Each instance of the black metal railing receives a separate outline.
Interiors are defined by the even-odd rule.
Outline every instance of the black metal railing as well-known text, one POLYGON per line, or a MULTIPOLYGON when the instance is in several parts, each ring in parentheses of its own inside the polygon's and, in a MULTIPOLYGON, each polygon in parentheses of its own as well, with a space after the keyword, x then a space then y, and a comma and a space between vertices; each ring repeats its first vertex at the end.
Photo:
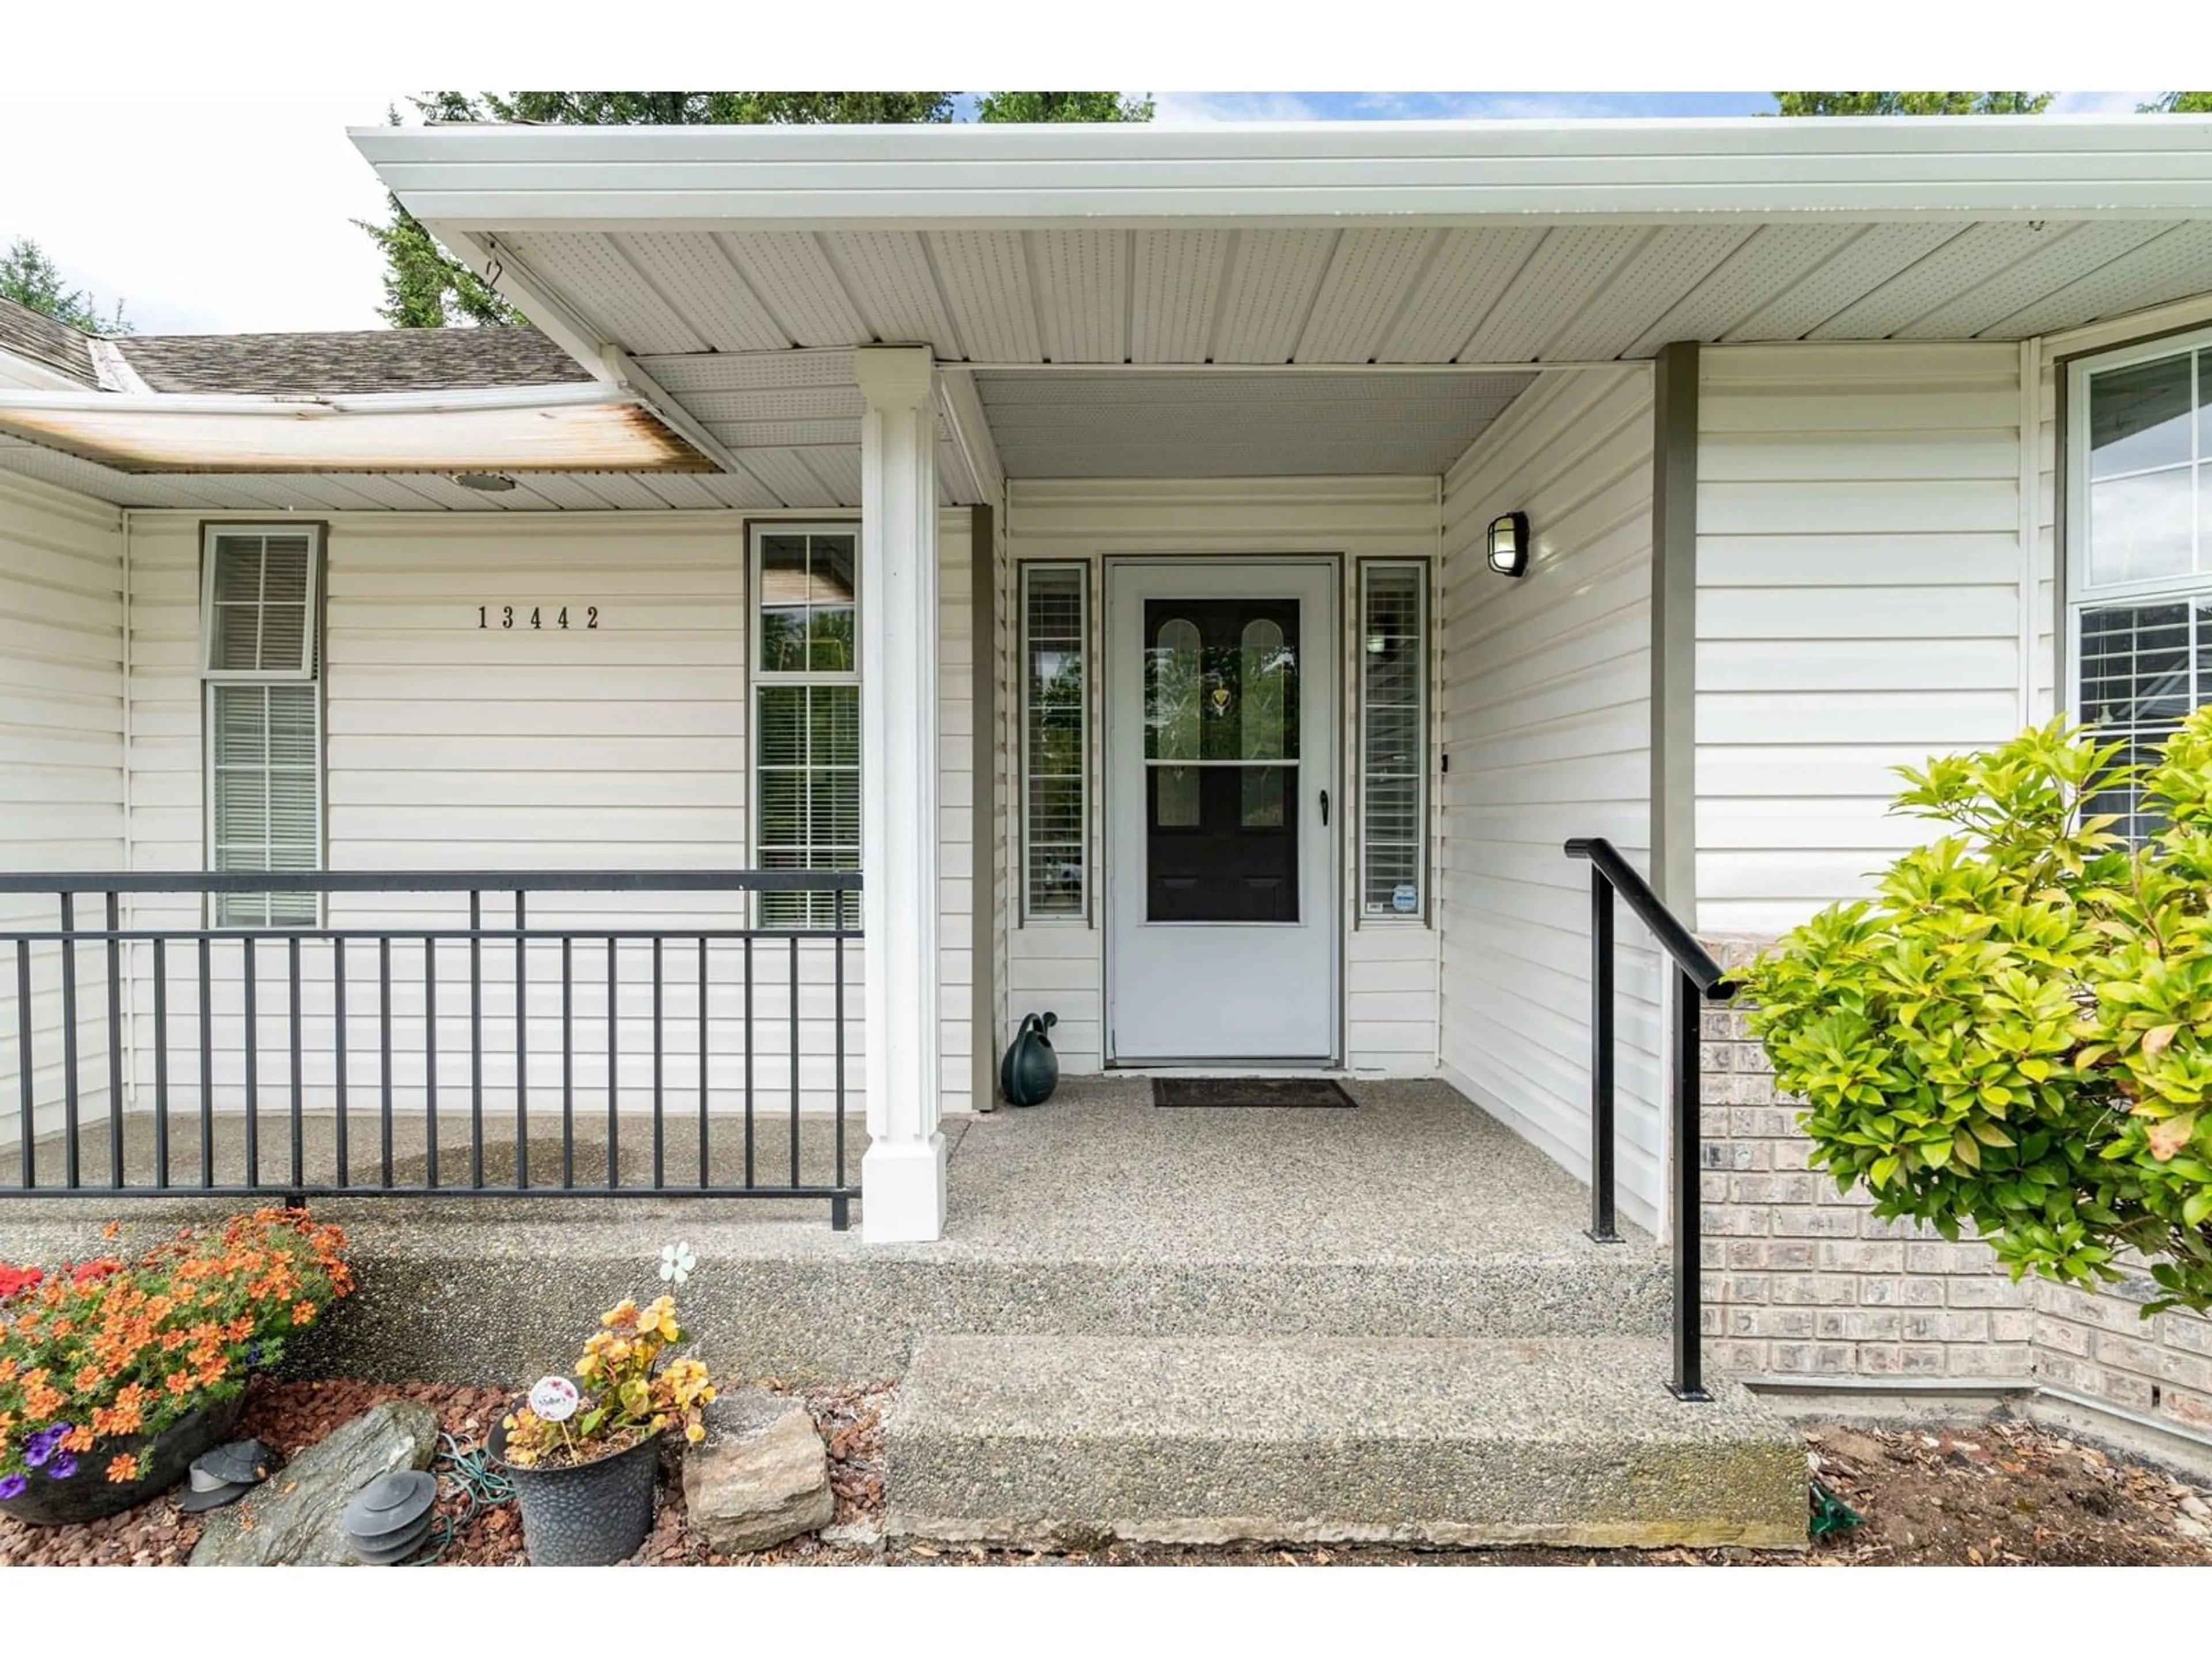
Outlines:
POLYGON ((1704 1001, 1726 1001, 1735 989, 1711 956, 1634 868, 1607 839, 1577 837, 1565 842, 1566 855, 1591 863, 1591 1237, 1602 1243, 1619 1242, 1615 1202, 1615 1000, 1614 896, 1623 897, 1673 964, 1673 982, 1668 1003, 1674 1279, 1671 1392, 1686 1401, 1711 1399, 1703 1384, 1700 1177, 1702 1083, 1700 1013, 1704 1001))
POLYGON ((0 894, 54 901, 54 925, 0 924, 0 1004, 13 1000, 15 1019, 0 1024, 0 1079, 14 1070, 18 1120, 12 1172, 0 1144, 0 1196, 664 1196, 823 1200, 841 1230, 859 1188, 848 1149, 848 944, 858 940, 858 873, 736 871, 0 874, 0 894), (313 896, 319 925, 226 926, 225 895, 313 896), (550 921, 532 920, 531 899, 558 894, 550 921), (641 918, 641 895, 676 896, 641 918))

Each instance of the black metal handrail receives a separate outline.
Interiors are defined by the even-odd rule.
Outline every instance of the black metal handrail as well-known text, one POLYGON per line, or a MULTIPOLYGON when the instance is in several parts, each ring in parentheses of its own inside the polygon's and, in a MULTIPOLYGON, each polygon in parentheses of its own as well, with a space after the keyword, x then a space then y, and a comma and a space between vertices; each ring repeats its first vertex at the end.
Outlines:
POLYGON ((56 926, 0 926, 0 975, 12 951, 13 1031, 0 1030, 0 1060, 13 1055, 18 1097, 17 1179, 0 1185, 0 1196, 179 1197, 441 1196, 673 1196, 824 1200, 841 1230, 857 1192, 847 1158, 847 944, 859 939, 857 872, 804 871, 303 872, 0 873, 0 893, 52 898, 56 926), (155 894, 199 907, 215 895, 329 895, 465 896, 465 920, 398 925, 369 911, 353 925, 125 926, 122 896, 155 894), (744 895, 728 917, 702 914, 680 926, 575 917, 532 926, 532 893, 744 895), (532 1179, 531 1035, 557 1020, 560 1057, 545 1089, 559 1097, 560 1180, 532 1179), (605 1181, 578 1180, 579 1024, 604 1054, 605 1181), (468 1180, 441 1167, 439 1094, 446 1073, 466 1057, 468 1180), (151 1060, 151 1178, 131 1178, 126 1154, 139 1060, 151 1060), (502 1092, 513 1098, 513 1180, 486 1180, 485 1106, 502 1092), (757 1090, 757 1011, 781 1030, 787 1088, 772 1107, 757 1090), (641 1095, 650 1100, 650 1181, 624 1176, 621 1119, 641 1095), (827 1019, 827 1111, 804 1112, 803 1039, 827 1019), (465 954, 467 1043, 440 1042, 441 972, 453 998, 451 957, 465 954), (320 1071, 312 1091, 330 1112, 334 1144, 311 1175, 307 1152, 310 1053, 320 1071), (672 1109, 696 1121, 696 1164, 688 1181, 672 1180, 668 1164, 672 1109), (125 1032, 125 967, 150 980, 150 1041, 125 1032), (486 1018, 508 1026, 512 1086, 486 1088, 486 1018), (171 1106, 188 1096, 198 1139, 196 1169, 177 1178, 171 1106), (395 1123, 420 1116, 422 1179, 395 1180, 395 1123), (277 1091, 289 1138, 281 1171, 264 1170, 260 1127, 277 1091), (81 1020, 80 957, 104 956, 106 1006, 81 1020), (263 1026, 271 1012, 283 1020, 283 1082, 264 1089, 263 1026), (766 925, 747 911, 771 895, 811 896, 793 925, 766 925), (40 1118, 59 1110, 61 1179, 40 1180, 40 1118), (217 1139, 219 1121, 241 1130, 242 1170, 218 1180, 217 1139), (106 1179, 87 1179, 81 1135, 106 1118, 106 1179), (356 1158, 351 1132, 362 1096, 374 1092, 376 1144, 356 1158), (830 988, 828 1013, 805 1014, 800 988, 811 959, 830 988), (781 1011, 756 1010, 756 987, 780 969, 787 995, 781 1011), (738 1035, 736 1075, 718 1082, 714 1037, 738 1035), (802 1121, 825 1119, 835 1145, 803 1158, 802 1121), (693 1040, 679 1052, 671 1034, 670 992, 696 998, 672 1018, 693 1040), (534 1012, 530 990, 558 981, 558 1015, 534 1012), (512 949, 512 975, 485 975, 486 946, 512 949), (726 1120, 743 1147, 720 1146, 727 1173, 717 1175, 714 1122, 726 1120), (403 1080, 395 1037, 419 1042, 419 1062, 403 1080), (604 947, 604 975, 577 972, 580 947, 604 947), (786 1142, 771 1176, 761 1139, 773 1128, 786 1142), (263 1007, 279 977, 263 960, 281 954, 282 1010, 263 1007), (624 1083, 623 1055, 649 1065, 649 1082, 624 1083), (80 920, 77 900, 100 895, 100 926, 80 920), (485 918, 485 896, 512 904, 511 921, 485 918), (105 1109, 86 1124, 88 1071, 105 1109), (601 987, 597 1008, 578 1009, 579 984, 601 987), (33 969, 41 953, 59 972, 44 990, 33 969), (646 1053, 625 1046, 625 1036, 650 1024, 646 1053), (327 1011, 306 1009, 303 986, 328 999, 327 1011), (649 989, 649 1018, 622 1006, 649 989), (696 1060, 691 1087, 668 1073, 696 1060), (191 992, 190 1012, 173 1013, 173 1000, 191 992), (373 1053, 373 1076, 358 1076, 355 1065, 373 1053), (355 1035, 373 1021, 373 1043, 355 1035))
POLYGON ((1684 1401, 1709 1401, 1702 1379, 1700 1158, 1702 1087, 1699 1016, 1702 1001, 1726 1001, 1736 990, 1713 958, 1611 842, 1601 837, 1576 837, 1565 842, 1566 855, 1591 864, 1591 1136, 1592 1222, 1589 1236, 1602 1243, 1619 1243, 1615 1200, 1615 1036, 1614 895, 1623 897, 1674 965, 1670 1090, 1674 1160, 1672 1200, 1674 1231, 1673 1393, 1684 1401))

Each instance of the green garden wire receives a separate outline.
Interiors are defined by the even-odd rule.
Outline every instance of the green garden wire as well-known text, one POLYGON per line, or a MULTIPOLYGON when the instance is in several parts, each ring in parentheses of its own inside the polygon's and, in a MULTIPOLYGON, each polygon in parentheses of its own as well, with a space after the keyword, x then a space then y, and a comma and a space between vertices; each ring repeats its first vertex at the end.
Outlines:
POLYGON ((458 1510, 437 1516, 424 1540, 423 1547, 402 1565, 426 1567, 441 1560, 480 1510, 495 1507, 512 1500, 514 1487, 503 1468, 494 1462, 486 1449, 471 1444, 465 1448, 453 1435, 441 1431, 439 1449, 431 1464, 442 1498, 457 1492, 462 1502, 458 1510))

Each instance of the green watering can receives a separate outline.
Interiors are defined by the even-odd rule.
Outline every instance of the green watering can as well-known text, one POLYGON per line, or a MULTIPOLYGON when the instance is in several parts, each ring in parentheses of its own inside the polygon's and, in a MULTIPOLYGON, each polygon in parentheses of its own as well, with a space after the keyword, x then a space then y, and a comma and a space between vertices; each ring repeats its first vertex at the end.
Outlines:
POLYGON ((1057 1021, 1056 1014, 1048 1012, 1025 1017, 1016 1036, 1003 1055, 1000 1073, 1001 1091, 1009 1104, 1025 1108, 1044 1103, 1054 1091, 1059 1079, 1059 1064, 1047 1033, 1057 1021))

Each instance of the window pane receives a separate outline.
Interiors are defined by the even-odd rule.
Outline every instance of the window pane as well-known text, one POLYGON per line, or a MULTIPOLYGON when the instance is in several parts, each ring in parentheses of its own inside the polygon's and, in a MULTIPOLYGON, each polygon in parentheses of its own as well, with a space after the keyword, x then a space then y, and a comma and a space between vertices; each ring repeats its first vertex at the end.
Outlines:
POLYGON ((1370 916, 1418 913, 1421 907, 1426 741, 1425 708, 1426 665, 1423 571, 1419 566, 1370 566, 1364 573, 1360 661, 1362 683, 1361 726, 1360 862, 1362 914, 1370 916))
POLYGON ((803 535, 774 535, 763 538, 758 602, 762 609, 762 671, 767 672, 799 672, 807 668, 807 538, 803 535))
MULTIPOLYGON (((2081 708, 2082 719, 2106 740, 2124 740, 2128 746, 2119 758, 2123 764, 2149 762, 2190 712, 2212 699, 2212 596, 2146 605, 2106 607, 2084 612, 2081 620, 2081 708)), ((2141 841, 2163 826, 2132 787, 2101 791, 2089 800, 2088 812, 2116 816, 2115 831, 2141 841)))
MULTIPOLYGON (((210 787, 210 831, 216 869, 234 871, 311 870, 320 867, 320 773, 316 742, 316 689, 311 683, 272 685, 219 684, 210 690, 214 764, 210 787)), ((308 925, 317 917, 317 895, 300 894, 224 896, 216 905, 216 918, 225 925, 308 925)))
POLYGON ((2191 479, 2189 468, 2179 468, 2090 484, 2089 489, 2089 585, 2094 587, 2186 574, 2193 568, 2191 479))
MULTIPOLYGON (((755 863, 764 869, 847 870, 858 868, 861 781, 858 763, 858 686, 761 686, 757 696, 755 863)), ((836 919, 830 895, 763 895, 757 909, 763 927, 830 927, 836 919)), ((848 899, 848 925, 857 925, 858 895, 848 899)))
POLYGON ((2200 349, 2197 354, 2197 439, 2196 454, 2201 460, 2212 461, 2212 350, 2200 349))
POLYGON ((856 665, 855 613, 850 607, 841 609, 815 609, 811 614, 809 667, 816 672, 850 672, 856 665))
POLYGON ((855 540, 849 535, 817 535, 809 538, 810 668, 817 672, 850 672, 857 666, 855 632, 855 540))
POLYGON ((220 671, 250 672, 258 667, 260 611, 257 605, 217 602, 213 608, 209 668, 220 671))
POLYGON ((803 765, 807 758, 807 688, 801 686, 767 686, 760 689, 757 700, 757 760, 761 768, 803 765))
POLYGON ((810 735, 811 760, 817 765, 857 767, 860 763, 860 690, 856 685, 817 686, 811 689, 811 729, 810 735))
POLYGON ((215 601, 258 604, 261 595, 261 539, 258 537, 218 537, 215 543, 213 592, 215 601))
POLYGON ((1027 812, 1025 836, 1026 901, 1030 915, 1081 915, 1085 911, 1087 863, 1086 568, 1079 566, 1032 567, 1025 574, 1024 628, 1027 812))
POLYGON ((2191 459, 2192 356, 2185 354, 2094 375, 2090 383, 2090 472, 2093 479, 2108 478, 2118 473, 2185 463, 2191 459))

